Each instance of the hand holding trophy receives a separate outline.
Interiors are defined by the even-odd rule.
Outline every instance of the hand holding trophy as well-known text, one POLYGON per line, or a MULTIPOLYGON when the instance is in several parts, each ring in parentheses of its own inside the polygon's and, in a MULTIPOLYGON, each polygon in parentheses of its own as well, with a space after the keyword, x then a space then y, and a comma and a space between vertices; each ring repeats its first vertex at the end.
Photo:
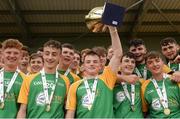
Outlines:
POLYGON ((122 24, 123 18, 125 12, 125 8, 119 6, 111 3, 106 2, 104 6, 100 7, 96 7, 91 10, 88 14, 88 15, 85 16, 85 21, 89 30, 93 32, 105 32, 107 29, 107 25, 114 26, 120 26, 122 24))

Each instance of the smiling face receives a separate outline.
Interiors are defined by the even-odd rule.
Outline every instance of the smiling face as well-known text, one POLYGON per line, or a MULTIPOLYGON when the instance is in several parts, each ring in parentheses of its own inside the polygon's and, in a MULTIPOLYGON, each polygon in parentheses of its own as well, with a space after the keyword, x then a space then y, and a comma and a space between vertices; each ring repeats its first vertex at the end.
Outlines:
POLYGON ((131 46, 129 49, 129 51, 135 55, 136 62, 140 63, 144 62, 144 58, 147 51, 146 50, 145 46, 143 45, 139 45, 137 46, 131 46))
POLYGON ((18 68, 22 71, 26 71, 29 64, 29 55, 25 53, 22 51, 22 57, 19 64, 18 68))
POLYGON ((40 71, 43 67, 43 61, 42 57, 37 57, 32 59, 31 58, 30 63, 31 73, 36 73, 40 71))
POLYGON ((20 61, 22 54, 21 55, 21 50, 20 50, 16 48, 7 48, 2 51, 2 52, 4 64, 5 66, 15 68, 17 67, 20 61))
POLYGON ((47 47, 49 46, 43 48, 43 52, 44 66, 45 67, 48 69, 52 69, 56 68, 57 65, 59 61, 61 51, 60 53, 60 49, 52 47, 47 47))
POLYGON ((174 60, 174 59, 177 55, 178 54, 179 46, 177 44, 173 43, 168 43, 167 45, 163 46, 161 46, 161 50, 163 55, 169 60, 174 60))
POLYGON ((77 70, 80 64, 80 56, 77 52, 76 54, 75 52, 74 57, 73 63, 71 67, 73 70, 77 70))
POLYGON ((101 68, 101 64, 99 56, 95 55, 89 55, 85 56, 85 57, 83 65, 84 69, 84 73, 89 76, 94 76, 98 75, 99 72, 101 68))
POLYGON ((74 50, 69 48, 63 47, 62 50, 61 63, 62 61, 63 65, 68 67, 72 62, 74 58, 74 50))
POLYGON ((148 58, 146 62, 147 67, 150 72, 154 75, 155 75, 159 74, 163 72, 163 66, 164 64, 161 58, 157 57, 153 58, 148 58))
POLYGON ((120 66, 121 69, 121 73, 127 75, 132 74, 134 70, 135 66, 135 59, 125 56, 123 56, 120 66))

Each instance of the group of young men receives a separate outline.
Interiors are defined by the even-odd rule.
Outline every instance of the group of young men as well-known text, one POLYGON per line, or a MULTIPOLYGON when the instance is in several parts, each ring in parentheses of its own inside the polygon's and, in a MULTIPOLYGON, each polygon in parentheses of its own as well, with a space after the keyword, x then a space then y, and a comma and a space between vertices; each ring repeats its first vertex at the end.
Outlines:
POLYGON ((2 44, 0 59, 1 64, 0 77, 0 118, 67 118, 143 118, 147 117, 152 118, 180 118, 180 89, 179 85, 180 79, 180 63, 179 46, 175 39, 169 37, 162 40, 160 44, 162 53, 165 57, 167 61, 167 66, 164 62, 160 53, 154 51, 148 52, 144 43, 141 39, 131 40, 129 44, 129 52, 123 53, 120 39, 116 27, 108 26, 111 39, 111 45, 108 49, 108 55, 103 47, 96 47, 84 50, 82 55, 69 43, 62 44, 58 41, 50 40, 43 45, 43 50, 32 54, 30 57, 26 47, 16 39, 7 39, 2 44), (80 60, 82 60, 81 67, 80 64, 80 60))

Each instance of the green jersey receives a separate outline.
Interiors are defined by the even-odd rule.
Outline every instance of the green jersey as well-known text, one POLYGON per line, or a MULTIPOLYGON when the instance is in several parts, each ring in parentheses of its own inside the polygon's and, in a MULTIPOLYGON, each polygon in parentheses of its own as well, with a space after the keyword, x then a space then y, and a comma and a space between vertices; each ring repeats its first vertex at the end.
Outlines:
MULTIPOLYGON (((151 72, 148 70, 147 69, 145 64, 140 64, 138 65, 137 65, 134 71, 138 76, 144 79, 150 79, 152 76, 151 72)), ((164 73, 168 73, 172 71, 167 65, 164 65, 163 67, 163 71, 164 73)))
MULTIPOLYGON (((116 76, 111 70, 109 67, 107 67, 103 70, 105 71, 99 76, 95 93, 95 98, 93 103, 91 109, 88 108, 90 101, 89 97, 87 94, 87 89, 84 83, 84 80, 81 80, 76 82, 72 84, 69 91, 68 96, 67 102, 66 109, 71 110, 75 110, 76 115, 75 118, 112 118, 114 117, 113 110, 113 88, 116 81, 116 76)), ((91 91, 94 84, 94 79, 88 79, 87 81, 90 88, 91 91)))
MULTIPOLYGON (((114 102, 113 100, 115 118, 143 118, 142 106, 141 95, 140 96, 141 88, 141 82, 137 82, 135 85, 135 97, 134 112, 131 107, 131 103, 125 94, 125 92, 123 88, 122 84, 117 84, 114 89, 114 102)), ((131 95, 131 84, 127 84, 127 89, 129 93, 130 97, 131 95)))
POLYGON ((148 70, 147 69, 145 64, 141 64, 137 65, 134 71, 138 76, 144 79, 148 79, 152 77, 152 75, 150 71, 148 70))
MULTIPOLYGON (((11 88, 9 93, 7 95, 5 99, 4 106, 4 108, 2 109, 0 109, 0 118, 15 118, 19 109, 19 103, 18 105, 17 100, 21 86, 22 83, 24 78, 25 78, 25 76, 21 71, 16 78, 14 83, 11 88)), ((14 72, 4 72, 4 93, 7 89, 8 85, 14 74, 14 72)))
POLYGON ((172 71, 180 71, 180 64, 171 63, 170 65, 168 62, 168 65, 172 71))
POLYGON ((150 118, 180 118, 180 90, 178 84, 173 82, 168 78, 166 78, 164 79, 159 81, 156 81, 158 86, 159 86, 162 91, 163 84, 163 80, 165 85, 167 97, 168 103, 168 108, 170 109, 170 113, 169 115, 165 115, 164 113, 164 109, 161 103, 160 104, 160 99, 154 85, 152 81, 148 80, 143 83, 142 88, 142 94, 143 110, 144 112, 148 112, 149 110, 149 114, 150 118))
MULTIPOLYGON (((57 82, 52 100, 50 106, 50 111, 46 111, 47 106, 45 103, 45 97, 42 80, 41 73, 36 73, 38 74, 31 75, 30 74, 24 82, 23 82, 21 90, 19 95, 18 102, 23 104, 27 104, 27 118, 63 118, 64 116, 64 108, 63 108, 66 95, 69 85, 70 84, 68 79, 64 76, 59 77, 58 81, 57 82)), ((46 80, 48 87, 48 95, 50 96, 52 89, 53 85, 55 85, 55 74, 45 74, 46 76, 46 80)))

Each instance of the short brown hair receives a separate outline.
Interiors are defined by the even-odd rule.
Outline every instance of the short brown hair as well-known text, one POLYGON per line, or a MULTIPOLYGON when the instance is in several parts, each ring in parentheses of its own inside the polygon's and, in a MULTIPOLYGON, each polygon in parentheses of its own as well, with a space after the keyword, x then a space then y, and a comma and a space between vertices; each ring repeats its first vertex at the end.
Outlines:
POLYGON ((77 50, 74 51, 76 55, 77 53, 80 57, 81 59, 81 53, 77 50))
POLYGON ((61 43, 58 41, 50 39, 50 40, 46 42, 43 46, 44 47, 50 47, 62 50, 61 43))
POLYGON ((134 38, 136 39, 131 39, 128 44, 128 46, 129 48, 133 46, 136 47, 140 46, 141 45, 145 46, 145 44, 143 40, 138 38, 134 38))
POLYGON ((81 56, 85 53, 89 52, 90 51, 92 50, 88 48, 85 49, 81 50, 81 56))
POLYGON ((125 57, 132 59, 134 59, 136 62, 135 57, 135 55, 133 53, 129 52, 125 52, 124 54, 123 52, 123 55, 121 59, 121 61, 122 63, 122 59, 125 57))
POLYGON ((161 46, 166 46, 170 44, 168 43, 172 43, 177 44, 176 40, 172 37, 168 37, 163 39, 162 39, 160 43, 161 46))
POLYGON ((23 54, 23 56, 29 56, 30 52, 29 47, 24 45, 22 48, 22 51, 24 51, 23 54))
POLYGON ((147 53, 145 57, 145 61, 147 64, 147 60, 150 59, 158 58, 162 59, 162 56, 159 52, 155 51, 151 51, 147 53))
POLYGON ((105 48, 101 46, 97 46, 91 49, 99 55, 99 56, 103 56, 104 54, 107 55, 107 52, 105 48))
POLYGON ((31 59, 41 58, 44 63, 44 61, 42 55, 37 53, 32 53, 30 57, 30 60, 29 61, 33 60, 31 59))
POLYGON ((21 50, 23 46, 23 45, 19 40, 15 39, 9 39, 5 40, 2 44, 2 49, 13 48, 15 48, 21 50))
POLYGON ((92 50, 88 51, 85 55, 84 58, 84 60, 86 56, 98 56, 100 58, 99 54, 95 52, 92 50))
POLYGON ((68 43, 64 43, 63 45, 62 43, 62 48, 67 48, 73 50, 75 50, 74 46, 72 44, 68 43))

